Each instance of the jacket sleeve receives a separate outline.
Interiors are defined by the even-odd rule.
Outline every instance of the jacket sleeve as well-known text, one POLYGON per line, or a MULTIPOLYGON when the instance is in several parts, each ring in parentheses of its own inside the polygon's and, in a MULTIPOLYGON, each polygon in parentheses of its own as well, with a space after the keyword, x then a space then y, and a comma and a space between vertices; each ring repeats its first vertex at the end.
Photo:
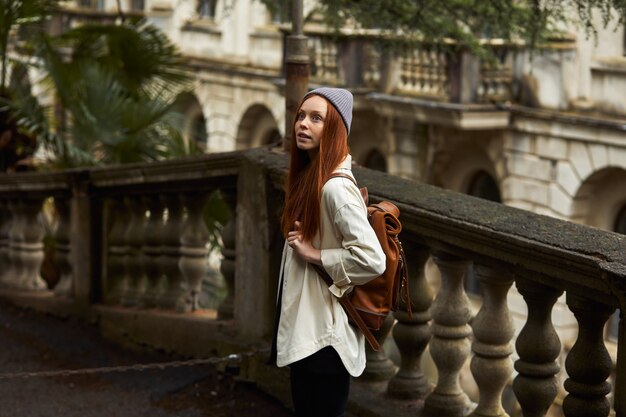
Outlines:
POLYGON ((321 250, 321 259, 323 267, 333 279, 334 283, 329 289, 336 297, 341 297, 355 285, 361 285, 381 275, 385 271, 386 265, 385 255, 375 234, 368 221, 363 205, 348 203, 336 209, 334 216, 334 225, 337 233, 341 239, 341 248, 327 249, 321 250))

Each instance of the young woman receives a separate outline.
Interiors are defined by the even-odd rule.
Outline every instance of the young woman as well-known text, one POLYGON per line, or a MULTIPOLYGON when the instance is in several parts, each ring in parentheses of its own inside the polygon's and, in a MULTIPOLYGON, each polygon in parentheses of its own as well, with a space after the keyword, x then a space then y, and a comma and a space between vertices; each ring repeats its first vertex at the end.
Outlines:
POLYGON ((385 268, 385 256, 367 218, 367 209, 358 188, 347 178, 328 178, 335 172, 351 175, 351 161, 347 141, 352 118, 353 96, 348 90, 323 87, 311 91, 305 95, 299 107, 294 125, 285 203, 281 221, 286 241, 283 253, 278 301, 280 314, 277 327, 276 343, 278 367, 290 365, 292 396, 297 416, 336 417, 344 415, 348 397, 351 376, 359 376, 365 368, 364 338, 358 329, 350 325, 346 314, 337 300, 355 285, 363 284, 383 273, 385 268), (320 278, 311 264, 321 265, 333 279, 334 283, 330 287, 320 278))

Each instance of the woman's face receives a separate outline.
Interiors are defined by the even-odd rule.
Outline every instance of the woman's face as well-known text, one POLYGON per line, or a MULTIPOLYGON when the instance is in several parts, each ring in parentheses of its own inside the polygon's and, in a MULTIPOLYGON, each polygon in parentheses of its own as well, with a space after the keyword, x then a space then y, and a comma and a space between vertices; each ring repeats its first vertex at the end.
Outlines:
POLYGON ((297 116, 295 127, 296 143, 298 149, 308 151, 316 152, 319 148, 321 138, 327 113, 327 103, 325 99, 317 95, 313 95, 304 101, 297 116))

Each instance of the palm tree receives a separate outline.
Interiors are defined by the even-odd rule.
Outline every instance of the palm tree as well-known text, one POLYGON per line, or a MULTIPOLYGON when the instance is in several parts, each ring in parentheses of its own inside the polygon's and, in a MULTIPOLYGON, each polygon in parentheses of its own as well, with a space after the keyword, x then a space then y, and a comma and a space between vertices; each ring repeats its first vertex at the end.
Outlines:
POLYGON ((174 111, 176 97, 188 86, 188 79, 178 53, 166 37, 154 27, 142 20, 126 21, 120 25, 85 25, 52 39, 44 35, 38 36, 36 53, 47 76, 45 81, 48 91, 62 108, 61 112, 40 106, 37 100, 26 91, 18 91, 11 106, 23 129, 37 136, 57 168, 97 164, 114 164, 155 160, 199 151, 192 143, 187 145, 180 134, 181 116, 174 111), (72 51, 63 55, 62 51, 72 51))
POLYGON ((16 26, 40 22, 47 18, 55 6, 59 5, 59 0, 1 0, 0 5, 0 91, 4 91, 6 86, 8 67, 8 43, 11 32, 16 26))
MULTIPOLYGON (((9 65, 9 38, 12 32, 16 27, 41 22, 46 18, 54 7, 58 4, 59 0, 0 0, 0 102, 11 101, 14 95, 8 85, 7 80, 9 65)), ((0 106, 0 172, 14 170, 22 166, 21 162, 29 158, 35 150, 36 142, 33 136, 20 131, 15 120, 4 106, 0 106)))

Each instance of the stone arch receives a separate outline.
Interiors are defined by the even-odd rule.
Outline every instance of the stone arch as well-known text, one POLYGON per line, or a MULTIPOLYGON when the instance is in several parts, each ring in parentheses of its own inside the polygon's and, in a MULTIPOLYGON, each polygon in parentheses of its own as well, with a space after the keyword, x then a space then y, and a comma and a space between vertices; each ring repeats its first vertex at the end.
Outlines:
POLYGON ((388 168, 387 161, 385 156, 382 152, 377 149, 371 149, 367 154, 364 161, 363 165, 368 168, 383 172, 388 172, 388 168))
POLYGON ((478 170, 473 176, 470 181, 467 189, 465 192, 470 195, 491 201, 501 203, 502 201, 500 190, 495 178, 485 170, 478 170))
MULTIPOLYGON (((478 189, 488 185, 492 192, 491 195, 495 195, 494 184, 498 195, 501 196, 500 191, 500 180, 494 163, 489 156, 486 150, 474 144, 464 141, 454 143, 454 149, 450 151, 441 152, 434 162, 437 166, 435 170, 437 174, 433 180, 434 185, 460 192, 481 197, 486 197, 484 191, 478 189)), ((499 199, 487 198, 501 203, 501 197, 499 199)))
POLYGON ((626 189, 623 188, 626 183, 626 169, 614 167, 609 167, 595 172, 589 176, 582 182, 573 199, 572 214, 572 220, 580 223, 607 230, 615 231, 617 227, 625 227, 620 225, 620 216, 624 215, 626 208, 626 189))
POLYGON ((239 124, 236 140, 236 149, 247 149, 267 145, 278 142, 281 138, 281 136, 278 125, 271 111, 265 106, 261 104, 252 104, 244 113, 239 124))
POLYGON ((183 115, 182 131, 183 137, 186 141, 194 141, 203 148, 206 148, 208 141, 207 121, 205 117, 201 103, 195 95, 191 93, 182 93, 177 97, 176 102, 175 109, 183 115))

